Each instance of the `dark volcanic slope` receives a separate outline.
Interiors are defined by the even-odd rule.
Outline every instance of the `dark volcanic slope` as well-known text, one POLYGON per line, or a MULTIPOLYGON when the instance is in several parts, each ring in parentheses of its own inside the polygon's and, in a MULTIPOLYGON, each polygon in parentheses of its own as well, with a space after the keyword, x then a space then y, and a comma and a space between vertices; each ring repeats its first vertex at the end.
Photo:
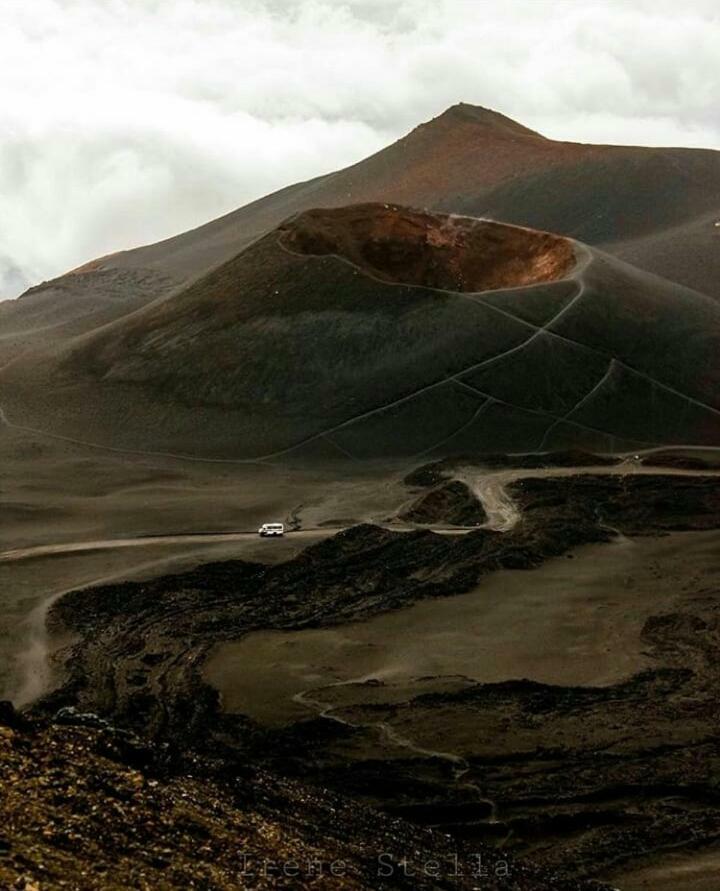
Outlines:
POLYGON ((180 282, 160 270, 136 267, 124 269, 100 269, 91 264, 29 290, 19 299, 0 302, 0 368, 26 352, 44 352, 51 346, 99 327, 168 294, 180 282))
POLYGON ((55 341, 120 316, 223 263, 292 214, 313 207, 330 207, 370 201, 388 201, 441 211, 483 216, 571 236, 601 248, 638 266, 720 298, 720 230, 714 224, 720 217, 720 151, 585 145, 550 140, 495 112, 460 103, 375 155, 343 170, 285 188, 204 226, 153 245, 101 258, 80 270, 93 276, 80 279, 74 273, 31 290, 20 301, 0 305, 0 366, 24 348, 42 343, 41 333, 55 341), (96 288, 97 304, 88 301, 87 284, 96 288), (105 305, 110 293, 121 295, 123 301, 105 305))
POLYGON ((663 443, 720 443, 719 372, 715 359, 720 343, 720 306, 708 298, 639 271, 584 246, 546 233, 383 205, 362 205, 299 215, 187 289, 88 336, 76 339, 50 362, 17 362, 0 375, 0 403, 14 422, 112 446, 249 459, 281 455, 373 457, 432 453, 538 451, 575 447, 612 451, 663 443))

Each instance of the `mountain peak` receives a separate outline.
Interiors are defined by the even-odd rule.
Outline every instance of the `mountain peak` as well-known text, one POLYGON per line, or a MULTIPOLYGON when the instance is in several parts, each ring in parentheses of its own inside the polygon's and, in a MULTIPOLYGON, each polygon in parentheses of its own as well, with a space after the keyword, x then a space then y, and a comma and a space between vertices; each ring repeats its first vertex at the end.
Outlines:
POLYGON ((531 137, 545 139, 542 135, 526 127, 514 120, 494 110, 464 102, 460 102, 451 106, 438 116, 422 126, 431 126, 439 123, 450 124, 459 122, 475 124, 502 135, 531 137))

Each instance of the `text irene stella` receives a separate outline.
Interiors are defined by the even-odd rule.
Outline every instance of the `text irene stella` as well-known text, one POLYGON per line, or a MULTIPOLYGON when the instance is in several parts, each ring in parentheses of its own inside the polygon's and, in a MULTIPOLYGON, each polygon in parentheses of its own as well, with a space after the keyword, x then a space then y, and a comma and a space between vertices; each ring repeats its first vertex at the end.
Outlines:
MULTIPOLYGON (((469 877, 476 880, 487 878, 508 878, 511 874, 509 862, 500 858, 489 863, 485 862, 481 853, 470 854, 465 857, 457 855, 442 859, 432 858, 425 859, 400 857, 385 852, 378 855, 375 862, 377 877, 388 878, 393 876, 435 878, 469 877)), ((331 877, 340 878, 352 874, 349 866, 344 860, 255 858, 241 853, 239 875, 245 878, 308 878, 331 877)))

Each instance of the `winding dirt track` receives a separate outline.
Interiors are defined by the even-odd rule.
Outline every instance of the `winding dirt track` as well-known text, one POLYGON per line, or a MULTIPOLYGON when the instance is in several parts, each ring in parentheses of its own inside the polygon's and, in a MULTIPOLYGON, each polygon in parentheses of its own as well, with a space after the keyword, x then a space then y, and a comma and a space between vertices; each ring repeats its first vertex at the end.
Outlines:
MULTIPOLYGON (((167 544, 197 544, 257 540, 257 532, 240 531, 225 533, 210 533, 174 534, 90 540, 73 542, 39 545, 0 552, 0 562, 12 562, 32 558, 104 550, 144 547, 167 544)), ((333 534, 342 530, 325 527, 321 529, 309 529, 288 533, 294 538, 305 538, 316 537, 321 533, 333 534)))
POLYGON ((612 466, 603 465, 597 466, 541 468, 543 469, 519 468, 488 472, 481 469, 468 467, 461 468, 454 477, 468 485, 482 505, 488 517, 484 527, 495 531, 504 532, 511 530, 521 519, 521 514, 507 491, 507 486, 520 479, 559 478, 586 475, 626 476, 632 475, 667 476, 701 476, 720 475, 720 471, 709 469, 695 470, 647 466, 637 463, 633 458, 627 458, 620 463, 612 466))
MULTIPOLYGON (((483 528, 501 532, 508 532, 521 520, 521 514, 506 488, 517 480, 531 478, 556 478, 583 475, 623 476, 627 475, 696 476, 720 475, 720 471, 708 469, 696 470, 643 466, 630 458, 617 465, 544 468, 539 469, 521 468, 488 471, 481 468, 463 467, 453 477, 469 486, 482 505, 488 518, 482 526, 459 526, 410 524, 397 521, 376 524, 395 531, 409 531, 421 528, 445 535, 462 535, 483 528)), ((200 531, 196 533, 171 534, 42 544, 0 552, 0 564, 35 558, 93 551, 143 547, 167 544, 194 544, 257 540, 257 531, 244 531, 217 533, 200 531)), ((348 526, 324 526, 287 532, 292 539, 311 539, 320 536, 331 536, 345 530, 348 526)))

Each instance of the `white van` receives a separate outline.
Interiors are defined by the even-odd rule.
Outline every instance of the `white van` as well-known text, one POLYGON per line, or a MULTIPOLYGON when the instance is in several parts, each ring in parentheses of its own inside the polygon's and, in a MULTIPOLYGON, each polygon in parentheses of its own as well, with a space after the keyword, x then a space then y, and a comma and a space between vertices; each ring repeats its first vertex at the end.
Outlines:
POLYGON ((258 533, 261 537, 276 536, 284 536, 284 523, 265 523, 259 528, 258 533))

